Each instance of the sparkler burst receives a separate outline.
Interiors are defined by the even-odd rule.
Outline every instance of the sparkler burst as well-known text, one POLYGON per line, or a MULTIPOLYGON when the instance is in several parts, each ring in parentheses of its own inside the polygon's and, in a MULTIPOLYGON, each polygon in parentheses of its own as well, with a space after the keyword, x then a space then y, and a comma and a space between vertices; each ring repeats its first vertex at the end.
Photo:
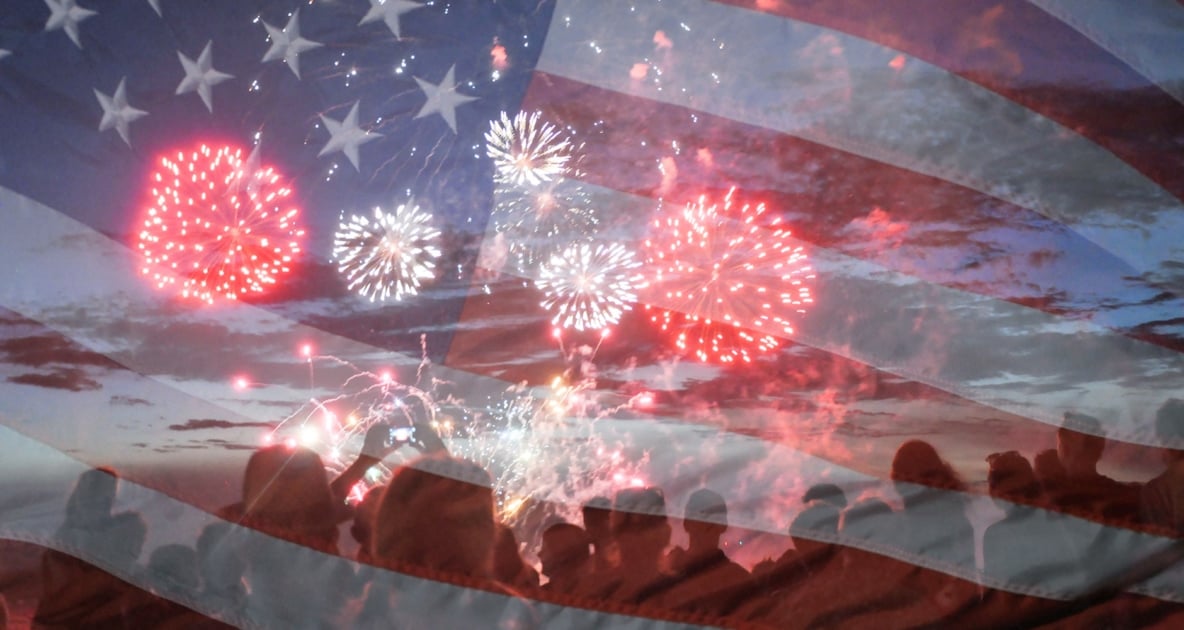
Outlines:
POLYGON ((502 112, 500 119, 491 122, 490 130, 485 134, 488 156, 494 160, 497 180, 518 186, 525 185, 535 186, 562 177, 574 150, 571 143, 557 127, 545 122, 540 122, 540 113, 529 114, 520 111, 511 121, 506 112, 502 112))
POLYGON ((338 263, 338 270, 347 279, 349 288, 372 301, 392 298, 397 301, 405 297, 417 294, 423 282, 432 280, 435 276, 435 265, 441 254, 436 244, 441 232, 430 225, 431 215, 422 211, 412 202, 399 205, 392 214, 375 207, 372 219, 356 215, 341 223, 335 238, 334 256, 338 263))
POLYGON ((653 235, 645 241, 648 261, 655 271, 651 283, 655 299, 662 307, 646 307, 658 328, 674 335, 675 346, 705 362, 751 361, 753 355, 771 350, 780 345, 779 335, 792 335, 791 313, 800 313, 813 302, 808 285, 815 277, 801 246, 793 245, 790 231, 780 225, 780 218, 767 219, 765 204, 733 206, 733 187, 724 198, 722 208, 703 197, 677 212, 665 212, 660 208, 652 224, 653 235))
POLYGON ((540 268, 535 284, 545 295, 542 307, 553 314, 552 325, 578 331, 604 329, 617 323, 622 315, 637 299, 636 290, 645 284, 643 278, 637 271, 641 265, 632 252, 619 243, 607 245, 584 243, 576 243, 556 254, 540 268))
POLYGON ((137 243, 144 263, 140 271, 162 289, 175 288, 184 299, 195 299, 212 304, 218 299, 236 300, 249 294, 263 293, 289 271, 305 232, 296 221, 299 210, 290 204, 292 192, 275 169, 260 165, 254 155, 244 161, 242 149, 232 146, 212 147, 203 143, 194 150, 173 152, 158 159, 157 168, 151 175, 150 194, 151 200, 141 224, 137 243))

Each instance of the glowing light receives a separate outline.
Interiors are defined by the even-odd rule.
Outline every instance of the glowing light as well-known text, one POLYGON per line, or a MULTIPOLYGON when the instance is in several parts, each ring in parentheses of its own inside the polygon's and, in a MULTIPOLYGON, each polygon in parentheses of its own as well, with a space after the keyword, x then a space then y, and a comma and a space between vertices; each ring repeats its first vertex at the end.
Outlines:
POLYGON ((304 344, 301 349, 301 355, 307 358, 311 359, 312 353, 313 352, 311 344, 304 344))
POLYGON ((137 245, 144 264, 141 270, 160 289, 175 289, 181 297, 213 304, 217 299, 237 300, 251 294, 261 294, 291 271, 292 263, 300 251, 304 232, 297 221, 299 210, 291 204, 292 191, 275 169, 244 159, 242 149, 231 146, 212 147, 203 144, 193 150, 177 152, 157 159, 157 168, 150 174, 150 201, 142 219, 137 245))
POLYGON ((240 376, 234 378, 232 382, 234 389, 240 391, 244 391, 249 388, 250 384, 249 380, 246 377, 240 376))
POLYGON ((488 156, 494 160, 497 179, 515 185, 537 185, 563 176, 574 148, 569 140, 553 125, 540 121, 540 114, 520 112, 512 119, 503 111, 499 120, 491 121, 490 129, 485 135, 488 156))
POLYGON ((617 323, 622 315, 637 299, 636 290, 645 283, 638 270, 641 264, 630 250, 617 242, 609 245, 577 243, 555 255, 539 269, 539 277, 534 283, 546 295, 541 306, 553 314, 551 323, 556 326, 580 331, 602 329, 617 323))
POLYGON ((437 244, 441 232, 430 225, 431 215, 422 211, 413 203, 400 204, 392 214, 375 207, 372 220, 362 216, 353 216, 340 224, 335 240, 334 256, 338 264, 338 270, 347 280, 349 289, 357 292, 371 301, 393 299, 397 301, 417 294, 423 283, 434 279, 436 262, 441 254, 437 244))
POLYGON ((647 307, 651 320, 662 330, 673 335, 676 348, 705 362, 750 361, 755 354, 766 352, 780 346, 779 336, 793 335, 790 313, 802 313, 812 302, 809 285, 815 276, 801 247, 793 244, 790 231, 780 225, 780 219, 767 217, 764 204, 733 207, 733 188, 724 198, 722 207, 702 197, 676 213, 659 210, 652 224, 653 234, 645 242, 655 299, 669 308, 647 307))

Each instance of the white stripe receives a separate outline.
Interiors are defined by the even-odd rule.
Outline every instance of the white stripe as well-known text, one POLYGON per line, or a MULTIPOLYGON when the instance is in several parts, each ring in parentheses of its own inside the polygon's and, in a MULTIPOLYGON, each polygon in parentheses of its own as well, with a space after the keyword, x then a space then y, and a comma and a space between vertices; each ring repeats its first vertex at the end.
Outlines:
POLYGON ((609 5, 592 0, 560 0, 537 69, 610 90, 698 110, 777 131, 953 182, 1034 210, 1063 223, 1129 264, 1135 271, 1157 274, 1161 280, 1175 282, 1179 273, 1167 264, 1184 258, 1178 234, 1184 223, 1178 217, 1179 201, 1124 162, 1087 139, 991 91, 916 58, 908 58, 901 73, 888 65, 900 52, 842 32, 704 0, 647 0, 609 5), (635 64, 648 69, 643 80, 629 76, 635 64))
POLYGON ((1107 0, 1028 0, 1034 5, 1064 22, 1121 60, 1181 103, 1184 103, 1184 7, 1175 0, 1140 0, 1133 2, 1115 2, 1107 0))

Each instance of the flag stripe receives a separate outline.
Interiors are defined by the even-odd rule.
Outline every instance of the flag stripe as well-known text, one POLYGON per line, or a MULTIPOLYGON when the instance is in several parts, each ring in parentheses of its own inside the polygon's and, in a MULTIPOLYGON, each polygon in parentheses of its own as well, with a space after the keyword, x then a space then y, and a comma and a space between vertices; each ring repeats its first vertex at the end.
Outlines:
POLYGON ((1132 309, 1139 300, 1156 300, 1156 305, 1138 306, 1145 320, 1170 319, 1184 304, 1152 285, 1135 286, 1132 268, 1074 232, 1050 226, 1044 216, 959 185, 770 130, 677 106, 635 97, 539 72, 526 94, 523 106, 575 130, 581 145, 583 179, 601 186, 654 198, 693 199, 701 193, 720 198, 731 185, 740 185, 742 197, 762 202, 787 220, 795 235, 805 241, 921 279, 1074 318, 1088 317, 1092 322, 1178 350, 1184 348, 1174 338, 1159 338, 1129 327, 1130 316, 1111 308, 1116 295, 1125 294, 1132 309), (630 145, 628 162, 622 158, 621 145, 630 145), (811 173, 808 181, 796 173, 811 173))
MULTIPOLYGON (((811 259, 820 279, 814 291, 815 303, 803 316, 793 312, 778 313, 799 324, 791 339, 971 400, 1058 427, 1067 408, 1103 418, 1108 438, 1148 445, 1161 444, 1152 431, 1155 410, 1165 398, 1158 377, 1162 369, 1177 375, 1184 369, 1184 356, 1169 349, 1137 340, 1084 321, 1070 321, 1042 311, 931 283, 825 248, 810 246, 811 259)), ((654 200, 598 187, 591 195, 611 226, 629 222, 636 227, 653 212, 654 200)), ((675 307, 653 291, 642 295, 642 302, 664 307, 675 307)), ((474 300, 461 319, 485 317, 479 300, 474 300)), ((646 235, 635 231, 628 242, 636 248, 646 235)), ((599 233, 598 237, 614 240, 625 238, 621 234, 599 233)), ((461 342, 473 347, 484 347, 483 342, 461 342)), ((520 356, 538 356, 525 349, 520 356)), ((496 297, 505 307, 506 296, 496 297)), ((495 242, 492 232, 485 243, 495 242)))
POLYGON ((957 3, 905 0, 839 0, 832 2, 717 0, 827 27, 870 40, 946 69, 994 91, 1100 144, 1178 197, 1184 200, 1184 158, 1177 141, 1184 132, 1183 82, 1170 80, 1181 55, 1178 43, 1181 9, 1148 2, 1137 11, 1123 11, 1107 2, 1062 2, 1048 1, 999 3, 993 0, 969 0, 957 3), (1131 114, 1130 99, 1138 99, 1138 114, 1131 114))
MULTIPOLYGON (((898 75, 889 64, 898 52, 853 36, 812 25, 700 0, 640 4, 637 11, 603 11, 600 3, 562 0, 554 12, 560 24, 550 32, 536 69, 611 90, 696 109, 775 130, 954 182, 1032 209, 1066 225, 1142 272, 1173 273, 1170 264, 1180 245, 1162 234, 1146 238, 1142 229, 1113 226, 1099 217, 1113 210, 1109 199, 1124 199, 1123 213, 1163 217, 1165 210, 1180 207, 1179 201, 1115 156, 1081 136, 997 94, 920 60, 910 64, 898 75), (697 42, 712 41, 713 45, 695 48, 696 64, 663 61, 653 42, 657 24, 689 28, 697 42), (638 62, 655 69, 644 81, 631 78, 630 71, 638 62), (1074 179, 1062 176, 1065 163, 1073 164, 1074 179), (1130 247, 1136 237, 1143 247, 1130 247)), ((666 35, 678 47, 676 31, 666 35)))
POLYGON ((1063 21, 1106 50, 1118 57, 1184 105, 1184 78, 1180 74, 1181 47, 1180 30, 1184 28, 1184 8, 1177 3, 1161 1, 1140 3, 1137 11, 1123 10, 1118 6, 1103 0, 1066 1, 1062 0, 1028 0, 1034 5, 1063 21))

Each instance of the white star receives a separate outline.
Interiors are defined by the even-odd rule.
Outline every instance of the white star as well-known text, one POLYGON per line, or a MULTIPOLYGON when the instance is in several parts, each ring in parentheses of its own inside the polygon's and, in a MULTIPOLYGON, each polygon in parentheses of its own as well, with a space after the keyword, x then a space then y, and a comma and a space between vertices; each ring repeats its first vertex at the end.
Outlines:
POLYGON ((454 134, 457 133, 455 108, 458 106, 478 98, 457 93, 454 77, 455 64, 447 72, 441 83, 437 85, 423 80, 418 77, 414 77, 420 88, 428 99, 414 118, 419 118, 438 112, 445 120, 454 134))
POLYGON ((158 15, 158 16, 162 16, 162 12, 160 4, 160 0, 146 0, 150 5, 158 15))
POLYGON ((424 7, 421 3, 408 0, 369 0, 372 6, 359 23, 359 26, 368 23, 382 19, 397 39, 401 38, 399 18, 402 14, 424 7))
POLYGON ((359 102, 355 103, 345 118, 340 123, 323 115, 319 116, 329 132, 331 137, 324 147, 319 153, 318 157, 338 151, 343 152, 356 169, 360 171, 359 162, 359 146, 366 143, 379 138, 381 134, 360 129, 357 120, 359 102))
POLYGON ((196 91, 208 109, 212 114, 212 86, 232 78, 232 75, 218 71, 212 67, 212 41, 208 41, 196 62, 178 51, 178 55, 185 74, 175 93, 179 95, 190 92, 196 91))
POLYGON ((51 12, 44 29, 45 33, 62 28, 77 47, 82 48, 79 37, 79 23, 98 12, 77 6, 76 0, 44 0, 51 12))
POLYGON ((311 41, 300 36, 299 30, 298 9, 293 13, 286 26, 282 30, 265 23, 264 24, 272 43, 271 47, 263 57, 262 62, 283 59, 298 78, 300 77, 298 54, 322 46, 321 43, 311 41))
POLYGON ((125 84, 126 76, 120 82, 117 88, 112 96, 108 96, 95 89, 95 94, 103 110, 103 115, 99 128, 100 133, 114 127, 125 142, 130 146, 129 131, 129 125, 133 121, 147 115, 147 112, 131 107, 127 101, 125 84))

